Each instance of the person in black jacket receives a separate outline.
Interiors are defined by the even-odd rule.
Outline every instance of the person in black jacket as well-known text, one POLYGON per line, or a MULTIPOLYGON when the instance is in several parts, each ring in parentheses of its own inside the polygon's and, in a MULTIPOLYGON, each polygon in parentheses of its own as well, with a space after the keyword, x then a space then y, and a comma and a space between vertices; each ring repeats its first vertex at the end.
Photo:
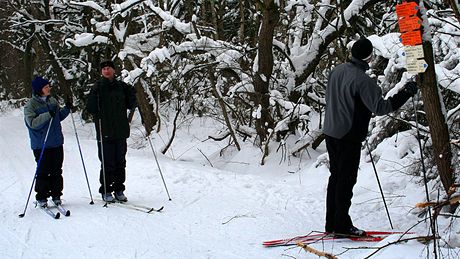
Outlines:
POLYGON ((323 132, 326 136, 326 145, 329 156, 330 166, 330 175, 327 188, 326 207, 326 221, 325 228, 326 232, 350 235, 365 236, 366 232, 355 227, 349 215, 349 210, 353 194, 352 189, 356 183, 361 151, 361 143, 367 136, 369 124, 372 114, 381 115, 387 114, 398 109, 411 97, 417 93, 417 86, 415 82, 408 82, 401 91, 387 99, 382 98, 382 89, 364 72, 369 69, 368 63, 373 59, 373 46, 370 40, 363 38, 353 44, 351 52, 352 56, 351 61, 340 65, 333 69, 329 76, 326 92, 326 105, 325 120, 323 132))
POLYGON ((127 197, 124 195, 126 174, 125 169, 126 165, 127 139, 130 133, 127 109, 132 110, 137 106, 136 93, 133 87, 115 78, 115 64, 110 60, 106 60, 100 63, 101 77, 92 88, 88 96, 87 107, 88 112, 93 113, 97 133, 98 147, 98 155, 101 162, 100 179, 100 186, 99 190, 104 201, 113 203, 116 199, 123 202, 127 201, 127 197), (114 193, 115 197, 111 194, 114 193))

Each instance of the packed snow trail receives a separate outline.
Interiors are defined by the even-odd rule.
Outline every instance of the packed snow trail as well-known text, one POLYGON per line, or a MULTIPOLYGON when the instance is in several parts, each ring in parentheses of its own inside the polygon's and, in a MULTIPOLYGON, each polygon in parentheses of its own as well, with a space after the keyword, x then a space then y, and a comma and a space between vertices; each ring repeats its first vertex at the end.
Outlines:
MULTIPOLYGON (((169 201, 148 143, 139 132, 139 118, 133 123, 131 137, 128 141, 126 193, 130 203, 165 207, 161 213, 143 213, 114 206, 103 207, 102 202, 89 205, 90 199, 71 120, 63 120, 63 132, 65 137, 63 174, 64 180, 63 203, 66 209, 72 210, 72 216, 53 220, 30 204, 25 217, 21 219, 16 216, 22 211, 34 173, 35 164, 21 110, 17 109, 0 114, 0 148, 1 165, 0 198, 2 202, 0 209, 0 258, 230 258, 281 258, 287 255, 304 258, 318 258, 298 248, 286 250, 282 248, 265 249, 261 244, 264 240, 305 234, 311 231, 323 231, 325 189, 329 174, 326 166, 315 167, 316 158, 325 152, 323 145, 317 150, 309 150, 310 159, 306 154, 301 159, 293 157, 280 164, 276 152, 264 167, 259 165, 261 151, 250 143, 245 142, 242 151, 238 152, 227 149, 223 157, 219 155, 224 143, 203 141, 215 125, 209 122, 204 123, 198 119, 187 127, 181 128, 169 153, 157 156, 173 201, 169 201), (214 164, 213 168, 201 152, 214 164)), ((365 229, 388 229, 383 208, 370 165, 363 160, 351 213, 357 225, 365 229)), ((389 206, 397 229, 404 230, 418 220, 415 213, 410 213, 411 207, 423 194, 423 190, 418 191, 419 186, 410 182, 408 176, 385 174, 380 166, 383 189, 391 192, 389 206)), ((75 113, 77 127, 90 185, 94 197, 99 199, 99 164, 93 123, 84 124, 75 113)), ((397 254, 404 258, 424 257, 424 246, 414 241, 409 244, 389 248, 374 258, 397 254)), ((163 145, 168 133, 167 127, 160 135, 151 135, 157 151, 163 145)), ((318 248, 334 254, 344 252, 341 244, 330 243, 318 248)), ((363 258, 369 251, 353 250, 341 255, 341 258, 363 258)))

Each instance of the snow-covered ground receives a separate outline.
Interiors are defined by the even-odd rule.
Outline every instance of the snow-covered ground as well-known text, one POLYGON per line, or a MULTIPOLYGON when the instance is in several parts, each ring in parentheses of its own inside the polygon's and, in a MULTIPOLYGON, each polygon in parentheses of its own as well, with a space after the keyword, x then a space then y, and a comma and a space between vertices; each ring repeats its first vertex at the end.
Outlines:
MULTIPOLYGON (((157 154, 172 201, 169 200, 148 142, 143 136, 136 116, 132 130, 127 158, 126 194, 130 202, 157 207, 164 206, 164 212, 147 214, 110 205, 105 209, 98 193, 99 164, 93 124, 84 124, 78 115, 74 115, 91 189, 95 204, 90 206, 90 197, 70 116, 62 123, 65 137, 64 180, 63 202, 73 215, 55 220, 33 207, 33 193, 24 218, 17 217, 23 211, 35 170, 35 165, 21 108, 4 112, 0 116, 0 150, 1 164, 0 199, 2 203, 0 210, 0 258, 301 258, 319 258, 297 247, 263 248, 262 241, 305 234, 314 231, 323 231, 326 185, 329 174, 326 166, 318 162, 325 158, 324 142, 316 151, 310 149, 299 158, 291 157, 283 161, 281 152, 275 153, 277 143, 273 143, 272 153, 265 166, 260 166, 261 152, 252 143, 244 142, 242 152, 228 147, 220 154, 226 143, 206 139, 214 126, 212 121, 199 118, 190 121, 189 125, 182 125, 171 149, 166 155, 157 154)), ((374 153, 381 182, 395 230, 404 231, 415 225, 413 229, 419 236, 428 234, 426 223, 417 224, 421 219, 414 205, 425 198, 424 188, 419 177, 404 174, 404 167, 420 155, 415 139, 406 133, 382 143, 374 153)), ((389 224, 370 159, 363 153, 358 181, 355 187, 351 216, 358 227, 370 230, 390 230, 389 224)), ((376 250, 367 248, 355 249, 350 248, 382 246, 398 237, 392 236, 379 243, 333 242, 311 245, 316 249, 337 255, 341 258, 364 258, 376 250)), ((434 248, 414 240, 385 248, 371 258, 428 258, 434 248)), ((445 243, 441 242, 441 258, 458 258, 460 252, 459 221, 440 218, 439 225, 442 237, 457 248, 447 249, 445 243)), ((160 134, 152 134, 152 142, 157 150, 166 143, 168 130, 164 129, 160 134)))

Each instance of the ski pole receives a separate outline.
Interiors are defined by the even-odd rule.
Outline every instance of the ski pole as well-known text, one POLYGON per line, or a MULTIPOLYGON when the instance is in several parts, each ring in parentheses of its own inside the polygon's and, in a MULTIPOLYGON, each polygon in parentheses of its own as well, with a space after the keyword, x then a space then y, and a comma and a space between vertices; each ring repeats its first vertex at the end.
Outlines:
MULTIPOLYGON (((100 105, 100 97, 98 93, 97 96, 98 115, 99 133, 99 137, 101 157, 102 175, 103 179, 103 183, 104 195, 107 194, 106 178, 105 163, 103 145, 102 125, 101 119, 102 115, 101 113, 102 113, 100 105)), ((105 203, 103 206, 103 207, 107 207, 108 205, 107 201, 104 200, 104 198, 102 199, 106 202, 105 203)))
MULTIPOLYGON (((101 122, 101 118, 99 118, 98 121, 99 125, 100 147, 101 155, 102 171, 103 179, 104 195, 107 193, 106 180, 105 164, 103 146, 102 126, 101 122)), ((107 207, 108 204, 106 200, 105 203, 103 207, 107 207)))
MULTIPOLYGON (((145 134, 145 135, 148 141, 154 156, 156 163, 157 166, 161 177, 169 200, 169 201, 173 200, 171 198, 167 187, 165 181, 157 156, 154 148, 150 138, 149 133, 145 134)), ((142 113, 139 108, 139 113, 141 117, 141 121, 144 121, 142 115, 142 113)))
POLYGON ((171 198, 163 176, 161 168, 153 146, 150 138, 148 134, 146 137, 147 137, 149 143, 155 159, 161 177, 167 194, 169 199, 170 202, 171 200, 171 198))
MULTIPOLYGON (((418 118, 417 114, 418 112, 415 104, 414 97, 412 97, 412 101, 416 126, 418 145, 419 145, 420 153, 422 168, 424 183, 427 202, 430 202, 428 186, 427 185, 428 182, 426 174, 426 169, 424 161, 423 151, 421 141, 421 136, 419 128, 418 118)), ((436 233, 436 228, 434 220, 432 218, 432 214, 430 209, 428 209, 428 213, 430 222, 430 228, 431 226, 433 237, 436 233)), ((434 241, 436 245, 436 240, 434 240, 434 241)))
POLYGON ((39 158, 37 162, 37 164, 35 172, 31 186, 29 192, 28 196, 23 213, 18 215, 22 219, 25 215, 30 198, 31 194, 36 178, 43 156, 47 139, 49 134, 50 129, 53 121, 53 117, 51 117, 48 127, 43 143, 39 158))
POLYGON ((381 185, 376 168, 372 154, 367 140, 366 141, 366 145, 368 149, 371 160, 371 161, 375 174, 379 188, 382 198, 385 208, 387 216, 388 217, 391 229, 394 229, 393 226, 389 212, 386 202, 381 185))
POLYGON ((92 206, 94 203, 91 191, 89 182, 85 165, 80 144, 78 135, 74 119, 72 111, 70 109, 70 113, 73 125, 76 138, 79 150, 81 160, 85 176, 89 192, 91 200, 90 203, 92 206))

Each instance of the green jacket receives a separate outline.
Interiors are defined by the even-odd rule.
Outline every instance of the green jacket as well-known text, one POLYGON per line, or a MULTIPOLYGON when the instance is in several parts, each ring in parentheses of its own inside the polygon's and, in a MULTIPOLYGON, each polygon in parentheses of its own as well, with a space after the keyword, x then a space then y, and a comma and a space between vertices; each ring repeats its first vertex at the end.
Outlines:
POLYGON ((54 148, 63 145, 64 141, 61 126, 61 121, 67 117, 70 111, 67 107, 60 109, 58 102, 55 97, 49 96, 43 99, 37 95, 33 95, 31 99, 30 98, 24 108, 24 120, 29 132, 31 147, 33 150, 42 148, 45 143, 45 148, 54 148), (51 118, 50 110, 54 111, 55 113, 46 143, 44 142, 45 138, 51 118))
POLYGON ((87 102, 87 110, 94 116, 97 134, 97 139, 100 140, 100 131, 99 126, 102 125, 102 132, 103 140, 116 140, 128 138, 130 133, 127 109, 133 110, 137 105, 135 88, 119 80, 110 81, 105 78, 101 78, 90 91, 87 102))

